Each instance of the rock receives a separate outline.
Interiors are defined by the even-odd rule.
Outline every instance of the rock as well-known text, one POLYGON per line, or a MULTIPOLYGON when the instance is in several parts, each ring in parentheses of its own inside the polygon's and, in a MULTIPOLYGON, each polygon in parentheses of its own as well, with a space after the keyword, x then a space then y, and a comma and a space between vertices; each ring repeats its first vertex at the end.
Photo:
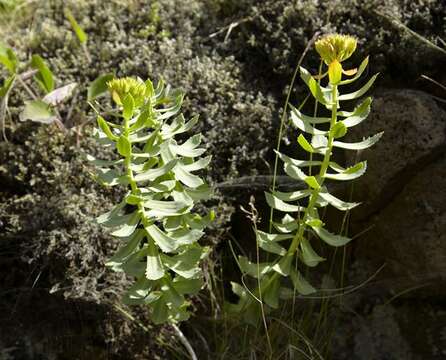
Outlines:
MULTIPOLYGON (((446 294, 445 288, 438 285, 446 283, 446 159, 442 158, 418 173, 403 187, 390 204, 369 219, 367 226, 373 225, 372 229, 355 242, 355 256, 358 261, 365 260, 374 263, 377 267, 386 262, 386 267, 381 276, 385 280, 384 284, 386 288, 396 292, 412 287, 427 285, 433 285, 432 292, 446 294)), ((424 290, 425 295, 429 289, 424 290)))
MULTIPOLYGON (((360 158, 366 160, 368 165, 367 173, 355 183, 355 197, 364 204, 353 212, 355 219, 364 219, 372 213, 378 211, 395 197, 407 182, 424 167, 445 151, 446 137, 446 113, 427 94, 412 90, 393 90, 384 92, 373 100, 371 113, 366 121, 353 128, 347 136, 349 140, 359 140, 363 137, 384 131, 384 134, 380 141, 371 148, 364 151, 360 154, 360 158)), ((355 163, 356 154, 348 150, 347 155, 348 163, 355 163)))
MULTIPOLYGON (((350 139, 358 139, 362 136, 384 131, 384 135, 375 146, 361 153, 360 158, 368 160, 368 172, 354 184, 355 200, 363 201, 363 205, 352 211, 352 234, 358 234, 366 229, 370 229, 353 243, 355 260, 363 268, 369 268, 369 276, 380 266, 385 263, 385 268, 378 277, 382 289, 396 293, 405 289, 446 280, 446 160, 444 156, 446 140, 445 134, 446 114, 435 102, 424 93, 410 90, 398 91, 392 90, 375 99, 369 119, 353 130, 350 139)), ((442 287, 425 292, 431 294, 446 293, 442 287)))
POLYGON ((446 314, 442 306, 427 304, 421 301, 396 300, 391 303, 383 303, 381 299, 377 304, 370 308, 370 304, 355 309, 356 316, 352 316, 350 311, 343 313, 340 322, 339 330, 334 336, 333 353, 337 359, 341 360, 345 359, 354 360, 366 359, 371 360, 379 360, 383 359, 390 360, 405 360, 444 359, 446 340, 444 336, 446 330, 445 326, 446 314))

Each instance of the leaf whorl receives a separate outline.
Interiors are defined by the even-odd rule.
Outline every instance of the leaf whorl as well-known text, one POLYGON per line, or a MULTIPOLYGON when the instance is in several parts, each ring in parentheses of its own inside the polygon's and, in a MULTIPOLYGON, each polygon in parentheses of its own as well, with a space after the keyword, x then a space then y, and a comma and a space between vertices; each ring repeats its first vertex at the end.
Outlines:
POLYGON ((275 233, 267 233, 257 230, 256 237, 259 248, 268 254, 269 262, 253 263, 241 255, 237 260, 242 274, 257 279, 251 291, 236 283, 231 284, 233 291, 239 298, 238 304, 227 304, 230 311, 242 313, 246 321, 255 324, 260 318, 260 301, 266 305, 266 310, 279 307, 280 299, 292 299, 296 294, 305 295, 313 293, 317 290, 302 276, 304 266, 314 267, 324 260, 311 246, 318 240, 335 247, 346 245, 351 239, 347 236, 334 234, 327 230, 319 215, 319 209, 331 206, 342 211, 349 211, 360 204, 342 200, 331 194, 325 184, 326 180, 343 181, 355 180, 366 172, 366 162, 362 161, 353 166, 344 168, 331 160, 334 147, 349 150, 363 150, 375 144, 381 138, 382 132, 359 142, 353 143, 346 143, 338 140, 346 135, 349 128, 357 125, 366 119, 370 111, 372 99, 367 97, 351 112, 340 110, 340 103, 345 100, 357 99, 366 93, 376 79, 376 74, 358 91, 340 95, 338 87, 351 83, 358 79, 368 65, 368 58, 366 58, 353 78, 322 86, 306 69, 300 67, 300 75, 315 100, 331 111, 331 117, 314 117, 305 115, 298 109, 290 106, 290 123, 300 132, 297 142, 302 149, 311 155, 310 160, 294 159, 276 151, 282 163, 285 173, 291 178, 305 184, 306 188, 288 192, 273 191, 265 193, 266 201, 271 208, 283 214, 280 220, 272 223, 275 233))
POLYGON ((189 132, 197 122, 197 116, 187 122, 181 112, 183 93, 165 86, 161 81, 155 89, 149 80, 144 83, 138 79, 126 78, 112 81, 107 84, 119 111, 108 119, 98 116, 97 140, 105 146, 113 147, 120 158, 111 162, 88 157, 97 168, 96 179, 106 186, 125 186, 129 190, 120 203, 97 219, 98 224, 112 228, 112 235, 119 238, 121 242, 119 249, 106 265, 135 278, 135 282, 124 296, 124 303, 149 305, 152 310, 152 320, 156 323, 183 321, 189 317, 187 296, 198 292, 203 284, 200 262, 208 253, 208 248, 199 245, 198 240, 204 235, 203 231, 214 215, 201 216, 193 212, 195 203, 210 196, 211 189, 196 172, 207 167, 211 157, 202 158, 206 149, 200 148, 200 135, 194 135, 181 142, 175 138, 179 135, 184 139, 185 133, 189 132))

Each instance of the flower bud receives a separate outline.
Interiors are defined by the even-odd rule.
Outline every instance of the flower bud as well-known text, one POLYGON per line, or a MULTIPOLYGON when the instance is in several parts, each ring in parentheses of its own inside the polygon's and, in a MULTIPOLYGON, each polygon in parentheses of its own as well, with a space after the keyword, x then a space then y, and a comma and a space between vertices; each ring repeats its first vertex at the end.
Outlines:
POLYGON ((122 105, 122 101, 128 93, 130 94, 134 100, 136 106, 140 106, 144 103, 146 92, 146 85, 141 79, 137 78, 125 77, 126 78, 114 79, 108 82, 107 85, 113 99, 118 105, 122 105))
POLYGON ((317 51, 321 57, 324 62, 329 65, 335 60, 340 63, 345 60, 349 58, 356 49, 357 41, 354 37, 347 35, 334 34, 330 34, 322 37, 316 41, 315 46, 317 51))

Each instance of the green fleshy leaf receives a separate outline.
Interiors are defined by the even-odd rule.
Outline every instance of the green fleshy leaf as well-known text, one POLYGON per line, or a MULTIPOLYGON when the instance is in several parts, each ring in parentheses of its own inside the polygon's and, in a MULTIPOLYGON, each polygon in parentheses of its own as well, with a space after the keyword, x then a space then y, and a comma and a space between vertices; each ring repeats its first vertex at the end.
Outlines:
POLYGON ((305 265, 310 266, 308 267, 313 267, 317 266, 320 262, 325 261, 325 259, 319 256, 314 250, 311 246, 310 242, 305 238, 302 238, 300 244, 299 243, 301 250, 301 258, 305 265))
MULTIPOLYGON (((311 160, 313 161, 304 160, 300 160, 289 157, 275 150, 274 150, 277 155, 279 156, 282 161, 286 163, 290 163, 290 164, 300 168, 301 167, 318 166, 322 164, 322 161, 317 161, 311 160)), ((314 150, 308 142, 307 143, 311 148, 312 152, 314 150)), ((305 137, 304 140, 306 141, 305 137)))
POLYGON ((238 264, 242 273, 247 274, 252 277, 257 278, 261 277, 259 278, 261 278, 266 274, 271 271, 271 267, 272 268, 270 263, 256 263, 250 262, 247 258, 243 256, 239 256, 238 260, 238 264))
POLYGON ((332 128, 330 132, 334 138, 340 138, 346 135, 347 131, 347 128, 343 122, 337 122, 332 128))
POLYGON ((133 115, 135 108, 135 102, 132 96, 133 95, 127 94, 122 101, 123 111, 122 113, 125 120, 129 120, 133 115))
POLYGON ((360 65, 358 70, 356 74, 353 78, 347 79, 340 82, 339 85, 342 85, 349 84, 355 81, 362 75, 368 64, 369 59, 368 55, 362 62, 360 65))
POLYGON ((164 300, 164 296, 161 296, 160 298, 153 302, 153 305, 151 315, 151 319, 154 323, 155 324, 161 324, 167 322, 169 317, 169 309, 165 301, 164 300))
POLYGON ((200 170, 205 168, 209 165, 212 158, 211 156, 207 156, 209 157, 202 158, 199 160, 192 163, 188 164, 181 163, 181 165, 182 169, 188 172, 192 172, 200 170))
MULTIPOLYGON (((149 280, 143 277, 140 277, 135 284, 131 286, 122 299, 124 304, 131 305, 137 305, 146 303, 146 300, 150 292, 153 283, 149 280)), ((158 298, 161 294, 159 292, 158 298)))
POLYGON ((168 279, 161 287, 161 291, 163 292, 163 296, 169 308, 178 308, 184 305, 184 299, 175 289, 171 284, 171 283, 168 279))
POLYGON ((97 217, 96 220, 97 223, 100 224, 107 226, 116 226, 114 225, 109 225, 120 220, 118 220, 121 216, 120 212, 124 209, 125 205, 125 201, 121 201, 118 205, 114 206, 111 210, 97 217))
POLYGON ((175 98, 173 105, 169 107, 161 109, 158 110, 159 114, 156 119, 163 120, 167 119, 178 114, 181 108, 183 100, 184 95, 181 93, 175 98))
POLYGON ((25 102, 24 110, 20 114, 20 121, 32 120, 31 121, 45 124, 49 124, 55 121, 57 117, 53 112, 52 108, 48 104, 41 100, 34 100, 25 102))
POLYGON ((302 134, 300 134, 297 141, 298 141, 299 145, 306 151, 310 153, 314 153, 315 151, 313 147, 305 138, 302 134))
POLYGON ((202 253, 203 249, 199 247, 190 247, 181 253, 177 255, 171 257, 166 255, 162 255, 163 263, 173 271, 184 278, 189 279, 193 278, 197 278, 201 275, 201 270, 198 265, 201 258, 202 253))
POLYGON ((196 294, 199 292, 203 285, 203 279, 201 278, 196 279, 192 278, 193 279, 187 279, 180 276, 176 276, 173 281, 172 284, 175 289, 180 295, 191 294, 196 294))
POLYGON ((193 136, 184 143, 185 144, 179 145, 175 145, 177 144, 172 145, 173 151, 179 155, 182 156, 191 158, 200 156, 207 150, 197 147, 200 145, 201 141, 201 136, 202 135, 198 134, 193 136))
POLYGON ((274 271, 275 271, 285 277, 289 275, 291 270, 291 266, 294 258, 294 254, 286 254, 283 258, 272 267, 274 271))
POLYGON ((268 252, 277 254, 282 256, 286 254, 286 249, 277 243, 278 242, 284 240, 292 239, 294 236, 290 234, 271 234, 265 233, 261 231, 257 231, 257 240, 259 247, 268 252))
POLYGON ((131 144, 125 135, 121 135, 118 140, 116 144, 116 147, 120 155, 121 155, 124 157, 129 157, 131 153, 131 144))
POLYGON ((204 185, 204 181, 198 176, 190 173, 191 172, 186 171, 184 167, 180 164, 177 164, 173 170, 174 174, 175 172, 175 177, 182 183, 187 186, 191 188, 197 188, 203 185, 204 185))
POLYGON ((265 197, 267 202, 269 206, 277 210, 285 212, 299 212, 304 210, 306 209, 300 206, 294 205, 292 205, 287 203, 281 200, 270 193, 265 192, 265 197))
POLYGON ((146 230, 148 234, 162 250, 163 252, 167 253, 172 252, 176 250, 180 244, 177 243, 173 238, 169 236, 161 230, 155 225, 154 224, 147 227, 146 230))
POLYGON ((328 96, 326 95, 328 91, 327 89, 321 87, 318 83, 311 75, 307 70, 302 67, 300 67, 300 75, 303 81, 305 82, 313 96, 318 102, 322 104, 327 106, 331 104, 330 103, 328 96))
POLYGON ((360 203, 346 202, 332 195, 326 191, 321 191, 319 194, 320 197, 334 207, 342 211, 345 211, 350 210, 359 205, 360 205, 360 203))
POLYGON ((102 131, 107 137, 108 138, 113 141, 117 141, 118 140, 118 136, 117 136, 111 131, 110 127, 102 116, 98 115, 97 118, 97 122, 99 127, 102 131))
POLYGON ((120 247, 118 251, 107 261, 105 265, 112 268, 115 271, 122 271, 122 264, 126 262, 129 256, 133 254, 139 250, 139 246, 145 235, 145 232, 141 229, 139 229, 130 236, 125 240, 125 245, 120 247))
POLYGON ((294 287, 299 294, 304 295, 309 295, 315 292, 317 292, 316 291, 302 275, 299 271, 292 270, 290 274, 291 279, 294 287))
POLYGON ((109 73, 106 74, 98 76, 95 80, 92 81, 88 87, 88 100, 93 100, 97 98, 106 93, 107 93, 108 89, 107 84, 109 81, 113 80, 115 74, 109 73))
POLYGON ((133 234, 135 231, 139 223, 141 216, 139 212, 140 211, 135 211, 127 220, 127 221, 116 230, 111 233, 111 235, 118 237, 127 237, 133 234))
POLYGON ((173 190, 175 188, 176 182, 175 180, 165 180, 167 181, 162 181, 158 183, 152 184, 148 187, 146 188, 151 192, 158 193, 169 192, 173 190))
POLYGON ((183 228, 183 229, 176 230, 171 232, 169 232, 169 236, 179 245, 190 245, 197 242, 204 234, 204 232, 200 230, 194 229, 190 230, 190 229, 183 228))
POLYGON ((85 44, 87 42, 88 38, 87 34, 85 32, 80 26, 69 9, 65 9, 65 15, 69 22, 75 33, 77 38, 81 44, 85 44))
POLYGON ((292 217, 288 214, 286 214, 282 219, 280 223, 274 222, 273 224, 274 226, 279 232, 284 233, 289 233, 293 232, 298 229, 299 225, 297 221, 292 217))
POLYGON ((17 70, 18 62, 17 58, 13 50, 4 45, 0 43, 0 63, 5 66, 11 75, 16 74, 17 70))
POLYGON ((134 253, 127 258, 124 263, 119 266, 124 271, 126 275, 133 277, 145 277, 146 265, 147 245, 140 250, 134 253))
POLYGON ((273 192, 273 196, 274 196, 279 199, 285 201, 296 201, 309 196, 310 194, 311 196, 312 191, 308 189, 303 189, 305 190, 300 190, 292 192, 283 192, 277 191, 273 192))
POLYGON ((377 142, 379 141, 383 134, 383 132, 381 132, 377 134, 368 138, 367 139, 360 142, 352 143, 346 143, 335 141, 333 142, 333 146, 340 148, 351 150, 363 150, 368 148, 372 146, 377 142))
POLYGON ((176 201, 160 200, 147 199, 143 202, 144 207, 149 209, 150 216, 175 216, 183 214, 188 208, 188 204, 181 202, 176 201))
POLYGON ((148 170, 148 171, 142 173, 135 176, 134 179, 136 182, 149 181, 153 181, 162 176, 166 174, 174 168, 178 160, 174 160, 160 167, 148 170))
POLYGON ((372 99, 371 97, 367 97, 352 113, 349 113, 349 116, 341 122, 347 127, 347 128, 355 126, 359 124, 366 119, 370 112, 371 105, 372 99))
POLYGON ((263 301, 269 306, 275 309, 279 308, 280 283, 280 280, 281 279, 277 278, 273 280, 272 281, 272 282, 263 293, 262 296, 263 301))
POLYGON ((208 184, 204 184, 200 186, 194 189, 194 188, 185 189, 185 193, 194 201, 196 201, 207 200, 211 198, 213 194, 212 188, 207 185, 208 184))
POLYGON ((293 107, 291 107, 291 116, 290 118, 293 125, 298 129, 299 129, 304 132, 314 135, 326 135, 328 131, 325 131, 319 130, 311 125, 306 119, 306 117, 303 117, 299 110, 293 107))
POLYGON ((16 75, 12 75, 4 81, 3 85, 0 88, 0 98, 4 98, 2 100, 8 96, 10 92, 13 87, 14 83, 15 83, 16 75))
POLYGON ((38 55, 33 55, 32 57, 31 64, 32 68, 38 71, 35 78, 38 83, 45 92, 46 93, 50 93, 54 88, 54 83, 53 74, 45 63, 42 57, 38 55))
POLYGON ((103 169, 99 168, 95 171, 97 172, 95 177, 100 183, 106 186, 109 186, 124 185, 128 184, 128 179, 126 175, 122 175, 117 171, 113 169, 103 169))
POLYGON ((324 154, 327 150, 328 139, 325 136, 321 135, 314 135, 312 138, 311 142, 311 146, 313 147, 315 153, 324 154))
POLYGON ((312 188, 315 189, 319 189, 320 187, 320 186, 317 180, 314 176, 307 176, 304 181, 312 188))
POLYGON ((325 229, 321 227, 313 226, 312 228, 315 233, 325 242, 330 245, 336 247, 343 246, 352 240, 350 239, 352 238, 344 237, 346 236, 336 235, 331 233, 325 229))
POLYGON ((159 254, 158 250, 153 241, 149 241, 148 245, 147 262, 146 270, 145 275, 148 280, 157 280, 162 278, 165 274, 164 268, 159 254))
POLYGON ((366 171, 367 165, 366 161, 364 161, 346 169, 343 172, 334 174, 327 173, 324 177, 327 179, 338 180, 343 181, 347 181, 355 179, 363 175, 366 171))
POLYGON ((70 23, 80 43, 83 44, 87 42, 88 38, 87 34, 84 31, 80 26, 72 14, 70 10, 66 8, 64 12, 66 17, 70 23))
POLYGON ((338 99, 340 101, 352 100, 360 97, 366 93, 368 91, 375 81, 379 73, 371 77, 367 83, 360 89, 356 91, 351 93, 345 94, 339 96, 338 99))

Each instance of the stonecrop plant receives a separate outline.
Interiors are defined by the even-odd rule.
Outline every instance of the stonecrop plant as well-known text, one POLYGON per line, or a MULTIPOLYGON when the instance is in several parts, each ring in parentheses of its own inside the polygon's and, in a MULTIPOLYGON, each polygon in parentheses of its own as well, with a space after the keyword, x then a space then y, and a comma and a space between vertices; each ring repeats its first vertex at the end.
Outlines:
POLYGON ((346 236, 335 234, 327 230, 320 216, 320 210, 328 206, 344 211, 350 210, 360 204, 343 201, 330 193, 326 185, 327 180, 334 181, 347 181, 356 179, 366 172, 366 160, 349 167, 343 167, 332 160, 333 150, 340 149, 357 151, 369 148, 379 140, 383 133, 377 134, 359 142, 348 143, 338 140, 347 134, 348 129, 364 121, 369 114, 372 99, 366 96, 353 111, 344 111, 341 106, 344 102, 360 98, 367 92, 374 82, 378 74, 372 76, 368 82, 356 92, 342 93, 342 87, 359 79, 368 65, 368 57, 363 61, 358 69, 345 70, 341 63, 350 57, 356 48, 357 42, 352 36, 334 34, 321 37, 315 44, 316 49, 328 69, 323 75, 313 76, 304 68, 300 67, 300 76, 317 102, 326 107, 331 113, 331 117, 314 117, 305 115, 295 108, 291 107, 290 122, 301 132, 297 139, 298 145, 310 155, 308 160, 295 159, 278 152, 283 163, 285 174, 303 184, 305 188, 290 192, 273 191, 265 193, 266 200, 270 207, 284 214, 279 221, 273 223, 273 233, 267 233, 256 229, 256 236, 258 247, 267 253, 267 262, 252 262, 240 255, 238 262, 243 274, 257 279, 257 285, 251 289, 236 283, 232 283, 232 289, 239 297, 239 302, 231 307, 242 314, 249 323, 258 321, 261 309, 260 304, 265 304, 267 309, 278 308, 280 299, 291 299, 297 294, 308 295, 317 291, 303 275, 306 267, 314 267, 324 260, 313 248, 312 243, 321 240, 331 246, 338 247, 347 244, 351 239, 346 236), (328 78, 326 86, 321 86, 322 80, 328 78))
POLYGON ((211 157, 200 157, 206 150, 200 146, 200 134, 185 139, 185 133, 189 132, 198 121, 198 116, 186 121, 181 111, 184 94, 165 85, 160 81, 155 89, 150 80, 144 82, 138 78, 122 78, 108 81, 108 88, 117 109, 105 118, 98 112, 96 129, 98 141, 104 146, 113 148, 119 158, 110 162, 89 156, 89 160, 97 167, 95 175, 99 182, 107 186, 124 186, 127 191, 122 201, 97 219, 98 223, 113 229, 111 234, 120 239, 121 244, 115 255, 106 264, 114 270, 124 272, 135 281, 123 297, 124 303, 149 305, 152 314, 151 318, 154 323, 176 322, 188 319, 190 302, 187 296, 198 292, 203 284, 200 262, 207 254, 209 249, 199 245, 198 241, 204 234, 203 230, 213 217, 213 212, 203 216, 193 212, 195 203, 210 196, 210 189, 203 179, 194 173, 207 167, 211 157), (181 142, 175 138, 181 136, 181 142))

